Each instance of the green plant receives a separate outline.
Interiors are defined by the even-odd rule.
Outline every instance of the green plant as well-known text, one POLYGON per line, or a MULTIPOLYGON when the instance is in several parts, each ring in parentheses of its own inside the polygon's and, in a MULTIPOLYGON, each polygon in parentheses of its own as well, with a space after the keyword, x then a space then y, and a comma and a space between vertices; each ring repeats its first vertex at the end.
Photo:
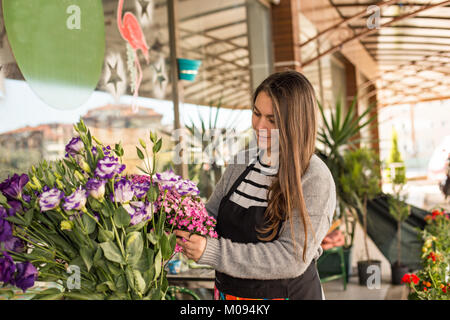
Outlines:
POLYGON ((410 214, 410 206, 405 203, 405 199, 406 197, 399 194, 394 194, 393 197, 388 197, 389 211, 394 218, 397 222, 397 265, 401 267, 401 226, 403 221, 405 221, 410 214))
POLYGON ((402 223, 410 214, 410 206, 405 203, 406 198, 406 194, 402 195, 402 191, 406 183, 405 165, 402 159, 400 151, 398 149, 397 134, 394 128, 393 130, 390 156, 388 162, 388 178, 392 185, 393 195, 388 198, 389 212, 397 222, 397 265, 401 267, 401 227, 402 223))
POLYGON ((421 231, 420 235, 423 242, 422 253, 422 269, 414 274, 409 274, 405 275, 402 281, 410 287, 410 293, 407 299, 416 300, 450 300, 450 219, 449 214, 442 209, 432 210, 432 214, 426 216, 427 226, 421 231))
POLYGON ((406 183, 406 170, 405 165, 400 152, 398 148, 398 136, 394 127, 392 131, 391 146, 390 155, 386 163, 386 167, 387 177, 393 185, 402 185, 406 183))
POLYGON ((339 178, 339 182, 342 188, 344 200, 348 203, 350 203, 354 206, 361 212, 363 219, 364 241, 367 260, 370 261, 369 252, 367 242, 367 201, 378 195, 381 191, 379 185, 380 180, 379 163, 378 158, 374 152, 366 148, 362 148, 354 150, 348 150, 344 156, 344 172, 342 172, 339 178))
MULTIPOLYGON (((229 121, 222 129, 217 126, 222 104, 222 98, 220 98, 216 104, 210 101, 209 118, 208 125, 198 110, 198 118, 200 122, 200 127, 197 127, 189 115, 190 124, 185 126, 191 136, 187 139, 190 143, 189 147, 195 150, 200 148, 202 157, 200 163, 195 162, 188 165, 189 178, 198 181, 198 186, 203 197, 209 198, 213 191, 214 187, 222 176, 224 163, 222 161, 225 155, 222 153, 226 139, 226 134, 230 132, 233 125, 234 121, 229 121)), ((236 114, 238 117, 241 111, 236 114)))
POLYGON ((330 113, 330 119, 326 116, 324 108, 318 100, 318 108, 319 108, 323 125, 319 130, 317 140, 322 144, 318 148, 318 154, 327 165, 331 172, 336 183, 339 212, 343 219, 346 231, 345 234, 345 246, 348 247, 352 246, 353 242, 355 226, 357 219, 352 204, 345 200, 343 192, 343 188, 340 182, 340 177, 343 173, 345 168, 344 155, 345 150, 354 149, 363 139, 357 138, 358 133, 375 119, 376 116, 369 116, 377 105, 371 104, 359 117, 357 114, 357 96, 355 96, 351 104, 348 108, 344 108, 341 103, 341 99, 337 99, 334 107, 330 113))

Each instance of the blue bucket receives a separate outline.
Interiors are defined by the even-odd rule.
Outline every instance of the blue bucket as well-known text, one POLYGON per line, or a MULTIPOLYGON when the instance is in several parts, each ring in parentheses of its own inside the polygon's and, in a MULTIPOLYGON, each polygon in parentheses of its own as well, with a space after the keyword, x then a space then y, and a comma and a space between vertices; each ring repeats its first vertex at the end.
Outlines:
POLYGON ((197 60, 178 58, 177 61, 178 61, 179 79, 181 80, 194 81, 196 76, 198 72, 198 70, 202 62, 201 60, 197 60))

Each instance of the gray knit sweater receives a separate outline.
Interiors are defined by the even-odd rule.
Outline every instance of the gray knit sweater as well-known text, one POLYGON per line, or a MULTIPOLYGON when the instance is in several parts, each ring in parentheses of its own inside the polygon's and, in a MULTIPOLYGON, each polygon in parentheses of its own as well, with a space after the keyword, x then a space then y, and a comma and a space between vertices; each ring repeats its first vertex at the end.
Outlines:
MULTIPOLYGON (((293 226, 296 239, 295 250, 289 222, 284 222, 278 238, 271 242, 261 242, 254 244, 235 243, 228 239, 222 238, 216 239, 208 237, 205 251, 197 263, 210 265, 217 271, 239 278, 267 280, 272 279, 286 279, 301 276, 313 259, 317 259, 322 253, 321 243, 331 225, 336 205, 336 195, 335 184, 329 169, 318 156, 313 155, 308 168, 302 177, 302 183, 303 193, 312 226, 315 232, 315 241, 312 232, 308 232, 308 243, 305 263, 303 259, 303 247, 305 240, 304 230, 298 212, 294 212, 293 226)), ((217 218, 220 203, 237 179, 249 164, 250 156, 242 161, 244 153, 248 154, 248 150, 237 154, 228 166, 217 184, 213 193, 206 204, 206 209, 211 216, 217 218)))

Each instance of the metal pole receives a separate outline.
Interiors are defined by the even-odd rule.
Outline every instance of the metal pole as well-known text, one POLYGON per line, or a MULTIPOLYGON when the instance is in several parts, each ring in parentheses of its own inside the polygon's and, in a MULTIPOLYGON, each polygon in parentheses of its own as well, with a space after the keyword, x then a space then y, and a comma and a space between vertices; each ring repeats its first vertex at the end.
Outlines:
MULTIPOLYGON (((177 60, 179 49, 177 44, 178 36, 177 5, 176 0, 169 0, 167 1, 169 36, 171 69, 172 87, 172 98, 174 110, 174 130, 181 129, 180 114, 179 110, 180 102, 183 97, 183 84, 178 79, 178 65, 177 60)), ((187 163, 182 162, 181 164, 175 165, 175 169, 178 175, 179 175, 184 179, 188 179, 188 172, 187 163)), ((178 141, 175 141, 176 144, 182 145, 183 139, 181 135, 178 141)), ((183 159, 184 149, 181 149, 179 155, 181 159, 183 159)))

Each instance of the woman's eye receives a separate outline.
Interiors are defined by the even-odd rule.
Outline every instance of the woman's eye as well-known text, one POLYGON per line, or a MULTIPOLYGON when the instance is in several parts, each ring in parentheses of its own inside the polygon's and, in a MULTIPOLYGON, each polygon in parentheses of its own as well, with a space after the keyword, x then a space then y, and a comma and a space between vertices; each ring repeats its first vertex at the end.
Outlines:
POLYGON ((275 124, 275 121, 273 120, 269 120, 269 121, 271 124, 275 124))
POLYGON ((258 117, 260 116, 260 114, 254 111, 254 115, 258 117))

